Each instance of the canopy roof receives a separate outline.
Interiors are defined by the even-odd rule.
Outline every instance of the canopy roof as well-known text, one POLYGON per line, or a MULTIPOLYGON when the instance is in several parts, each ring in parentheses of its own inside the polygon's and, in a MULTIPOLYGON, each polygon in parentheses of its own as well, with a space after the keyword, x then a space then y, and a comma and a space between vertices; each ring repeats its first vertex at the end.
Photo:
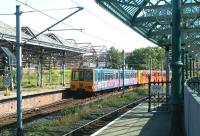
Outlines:
MULTIPOLYGON (((119 19, 128 26, 142 35, 146 38, 158 45, 162 47, 169 46, 171 45, 171 32, 172 26, 171 28, 172 16, 172 7, 171 0, 96 0, 97 3, 119 19)), ((199 16, 200 10, 200 4, 199 0, 182 0, 182 6, 181 10, 182 16, 182 42, 185 46, 184 48, 188 51, 190 55, 196 55, 200 50, 200 14, 199 16)))

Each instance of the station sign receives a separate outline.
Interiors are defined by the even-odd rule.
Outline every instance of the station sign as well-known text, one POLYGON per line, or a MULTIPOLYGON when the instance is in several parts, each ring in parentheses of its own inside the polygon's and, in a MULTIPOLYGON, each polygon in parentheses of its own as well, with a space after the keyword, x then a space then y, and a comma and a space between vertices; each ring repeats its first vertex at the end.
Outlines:
POLYGON ((162 94, 163 92, 163 87, 160 85, 151 85, 151 93, 156 94, 162 94))

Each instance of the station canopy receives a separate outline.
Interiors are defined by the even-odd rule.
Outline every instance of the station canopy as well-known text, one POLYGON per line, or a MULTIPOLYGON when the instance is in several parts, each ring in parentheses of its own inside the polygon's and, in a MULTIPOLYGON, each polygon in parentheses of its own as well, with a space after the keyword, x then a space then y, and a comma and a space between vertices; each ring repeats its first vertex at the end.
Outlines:
MULTIPOLYGON (((95 0, 99 5, 110 12, 111 14, 115 16, 131 28, 149 40, 162 47, 171 46, 171 38, 172 38, 171 34, 172 28, 171 24, 172 20, 172 5, 171 0, 95 0)), ((189 52, 189 55, 192 55, 194 57, 198 55, 200 51, 200 0, 182 0, 181 13, 182 18, 181 27, 181 33, 182 45, 184 46, 185 50, 189 52)))

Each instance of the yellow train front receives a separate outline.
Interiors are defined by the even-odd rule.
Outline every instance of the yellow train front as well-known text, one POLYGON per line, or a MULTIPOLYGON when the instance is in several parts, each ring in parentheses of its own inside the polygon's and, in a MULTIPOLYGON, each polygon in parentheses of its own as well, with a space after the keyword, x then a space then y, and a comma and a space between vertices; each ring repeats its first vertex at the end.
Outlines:
POLYGON ((91 69, 85 68, 72 68, 71 80, 70 87, 72 91, 89 91, 89 92, 93 91, 94 86, 93 77, 94 77, 93 74, 94 73, 92 67, 91 69))

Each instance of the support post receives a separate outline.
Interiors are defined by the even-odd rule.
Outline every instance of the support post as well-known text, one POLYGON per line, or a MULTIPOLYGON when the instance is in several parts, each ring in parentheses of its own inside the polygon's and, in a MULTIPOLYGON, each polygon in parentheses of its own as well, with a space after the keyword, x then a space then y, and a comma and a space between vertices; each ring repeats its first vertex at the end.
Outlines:
POLYGON ((192 62, 193 67, 192 70, 193 76, 191 77, 195 77, 195 59, 193 57, 192 62))
POLYGON ((10 86, 10 90, 13 91, 14 91, 14 78, 13 65, 13 61, 11 56, 10 59, 11 57, 10 61, 11 59, 10 63, 11 61, 10 66, 10 84, 11 82, 10 86))
POLYGON ((150 83, 152 80, 151 81, 152 77, 152 58, 150 58, 150 69, 149 67, 150 71, 150 83))
POLYGON ((181 71, 182 67, 181 56, 181 28, 180 24, 181 20, 181 0, 172 0, 172 100, 171 98, 172 110, 171 132, 170 136, 176 136, 183 135, 183 125, 182 127, 183 121, 182 122, 183 114, 183 106, 181 94, 182 89, 181 88, 181 81, 182 77, 181 71))
POLYGON ((161 62, 161 80, 163 83, 163 59, 161 62))
POLYGON ((42 57, 40 57, 40 87, 44 86, 43 85, 43 64, 42 57))
POLYGON ((51 60, 49 60, 49 84, 51 84, 51 60))
POLYGON ((63 60, 62 68, 63 72, 62 77, 62 85, 65 86, 65 61, 63 60))
POLYGON ((198 71, 199 71, 198 59, 197 57, 196 64, 196 76, 199 77, 198 71))
POLYGON ((166 50, 166 60, 167 58, 166 63, 166 94, 167 101, 168 103, 168 99, 170 94, 170 82, 169 84, 170 80, 170 69, 169 56, 169 47, 167 47, 166 50))
POLYGON ((148 77, 148 112, 151 112, 151 74, 149 74, 148 77))
POLYGON ((37 86, 39 86, 40 82, 40 60, 38 60, 37 63, 37 86))
POLYGON ((186 78, 187 80, 188 78, 188 51, 186 51, 185 58, 185 64, 186 62, 185 66, 186 78))
POLYGON ((21 42, 21 34, 20 17, 21 13, 20 12, 20 7, 18 4, 16 7, 16 49, 17 65, 17 135, 22 135, 22 103, 21 86, 21 79, 23 78, 21 78, 22 62, 22 48, 20 44, 21 42))
POLYGON ((122 52, 123 57, 122 55, 123 59, 122 69, 123 75, 123 95, 124 93, 125 87, 124 89, 125 83, 125 53, 123 49, 122 52))
POLYGON ((183 65, 182 70, 182 88, 181 86, 182 90, 181 95, 183 99, 184 97, 184 84, 185 80, 184 73, 185 68, 183 67, 185 66, 184 63, 185 65, 184 60, 185 49, 183 48, 181 49, 182 57, 181 57, 183 65))
POLYGON ((30 61, 28 59, 28 84, 30 84, 30 61))
POLYGON ((190 79, 192 76, 192 56, 189 56, 190 68, 189 67, 190 71, 190 79))

